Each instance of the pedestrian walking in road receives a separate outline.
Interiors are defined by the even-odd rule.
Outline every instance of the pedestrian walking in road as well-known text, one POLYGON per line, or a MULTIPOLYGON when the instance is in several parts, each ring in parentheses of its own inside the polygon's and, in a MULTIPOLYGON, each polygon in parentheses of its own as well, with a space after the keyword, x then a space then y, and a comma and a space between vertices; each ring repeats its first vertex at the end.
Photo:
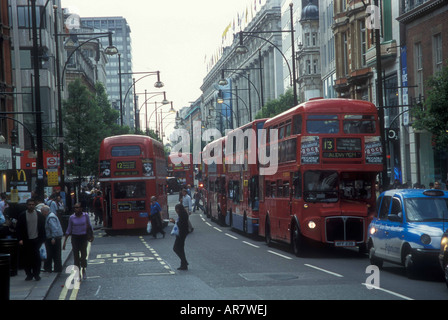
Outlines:
POLYGON ((93 200, 93 206, 95 218, 95 224, 96 226, 98 222, 101 226, 103 222, 103 199, 101 191, 97 191, 96 195, 93 200))
MULTIPOLYGON (((173 247, 173 251, 177 254, 181 261, 181 264, 178 270, 188 270, 188 264, 185 253, 185 240, 188 234, 188 226, 189 216, 187 212, 182 204, 178 204, 175 206, 175 210, 178 215, 177 224, 179 232, 177 236, 173 247)), ((177 222, 172 218, 169 220, 173 223, 177 222)))
MULTIPOLYGON (((192 209, 192 202, 191 198, 188 194, 187 190, 186 189, 182 189, 182 194, 181 203, 185 209, 188 215, 191 215, 192 209)), ((188 220, 188 232, 193 232, 194 230, 194 229, 191 224, 190 220, 188 220)))
POLYGON ((161 216, 161 213, 162 209, 155 196, 151 196, 150 218, 151 224, 152 226, 150 235, 151 233, 155 239, 156 237, 157 239, 157 233, 161 233, 164 239, 165 235, 165 231, 163 229, 163 224, 161 216))
POLYGON ((53 271, 56 272, 62 272, 62 258, 61 253, 63 232, 61 224, 58 218, 55 213, 50 211, 50 207, 46 205, 41 207, 41 212, 46 219, 45 225, 46 235, 46 239, 45 243, 47 254, 47 258, 44 263, 44 270, 47 272, 52 272, 52 266, 54 262, 53 271))
POLYGON ((78 267, 78 270, 82 271, 82 279, 85 280, 87 276, 86 277, 87 259, 87 246, 89 241, 93 241, 93 229, 91 225, 88 213, 83 212, 83 208, 79 202, 74 205, 75 213, 70 216, 63 246, 63 250, 65 250, 67 240, 70 235, 71 237, 71 241, 74 258, 74 265, 78 267))
POLYGON ((34 277, 38 282, 40 279, 41 259, 40 254, 40 248, 45 241, 46 236, 45 229, 45 217, 35 209, 35 203, 34 199, 28 199, 26 202, 27 209, 19 216, 16 227, 17 231, 17 238, 19 241, 19 245, 23 246, 24 262, 24 267, 26 274, 26 281, 30 281, 34 277))
POLYGON ((204 211, 204 209, 202 205, 200 205, 200 202, 202 198, 202 194, 198 188, 196 188, 196 190, 193 196, 194 198, 193 212, 197 211, 195 210, 198 209, 202 209, 200 210, 204 211))

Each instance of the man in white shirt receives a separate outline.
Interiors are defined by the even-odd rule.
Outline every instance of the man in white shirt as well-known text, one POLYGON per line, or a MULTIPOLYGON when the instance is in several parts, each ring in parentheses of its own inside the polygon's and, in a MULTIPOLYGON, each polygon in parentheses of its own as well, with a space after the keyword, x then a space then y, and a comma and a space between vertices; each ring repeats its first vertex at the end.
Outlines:
MULTIPOLYGON (((182 195, 181 203, 184 207, 190 216, 191 215, 192 207, 192 202, 191 198, 188 194, 188 193, 186 189, 182 189, 182 195)), ((193 232, 194 229, 191 224, 190 219, 188 221, 189 233, 193 232)))

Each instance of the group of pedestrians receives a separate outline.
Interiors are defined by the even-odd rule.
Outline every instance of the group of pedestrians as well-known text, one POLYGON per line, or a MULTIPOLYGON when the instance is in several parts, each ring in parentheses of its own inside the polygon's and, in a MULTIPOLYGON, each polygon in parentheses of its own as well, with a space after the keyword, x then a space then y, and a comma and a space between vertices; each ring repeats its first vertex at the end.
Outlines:
POLYGON ((69 219, 67 230, 64 234, 58 215, 62 214, 59 210, 60 206, 57 205, 59 199, 56 195, 45 203, 34 198, 31 198, 26 201, 26 210, 19 214, 15 227, 15 235, 21 248, 21 254, 24 270, 26 274, 25 281, 35 280, 39 282, 42 265, 42 260, 44 260, 43 267, 43 272, 62 272, 62 250, 65 250, 67 240, 71 235, 72 239, 72 248, 74 255, 74 263, 79 269, 83 271, 82 276, 86 277, 85 269, 87 265, 87 242, 92 240, 93 231, 88 214, 82 210, 81 203, 74 204, 75 212, 69 219), (62 240, 65 235, 65 239, 62 245, 62 240))

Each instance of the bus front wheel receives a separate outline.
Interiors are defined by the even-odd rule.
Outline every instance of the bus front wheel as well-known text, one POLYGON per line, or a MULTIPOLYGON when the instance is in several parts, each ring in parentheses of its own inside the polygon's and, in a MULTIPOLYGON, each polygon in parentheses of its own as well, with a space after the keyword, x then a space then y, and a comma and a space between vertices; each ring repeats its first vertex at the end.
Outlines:
POLYGON ((299 227, 296 222, 294 224, 291 236, 291 243, 294 254, 298 257, 299 257, 303 254, 304 250, 304 239, 299 227))

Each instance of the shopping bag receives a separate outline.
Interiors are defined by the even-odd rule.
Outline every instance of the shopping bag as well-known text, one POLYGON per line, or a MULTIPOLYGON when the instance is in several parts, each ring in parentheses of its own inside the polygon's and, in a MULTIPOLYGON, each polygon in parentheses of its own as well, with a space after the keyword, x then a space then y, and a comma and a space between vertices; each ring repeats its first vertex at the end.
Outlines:
POLYGON ((150 234, 152 230, 152 224, 150 220, 147 225, 147 233, 150 234))
POLYGON ((179 229, 177 223, 177 221, 174 225, 172 230, 171 233, 172 236, 179 236, 179 229))
POLYGON ((45 245, 46 244, 42 244, 42 245, 39 250, 41 260, 46 260, 47 258, 47 253, 45 245))

